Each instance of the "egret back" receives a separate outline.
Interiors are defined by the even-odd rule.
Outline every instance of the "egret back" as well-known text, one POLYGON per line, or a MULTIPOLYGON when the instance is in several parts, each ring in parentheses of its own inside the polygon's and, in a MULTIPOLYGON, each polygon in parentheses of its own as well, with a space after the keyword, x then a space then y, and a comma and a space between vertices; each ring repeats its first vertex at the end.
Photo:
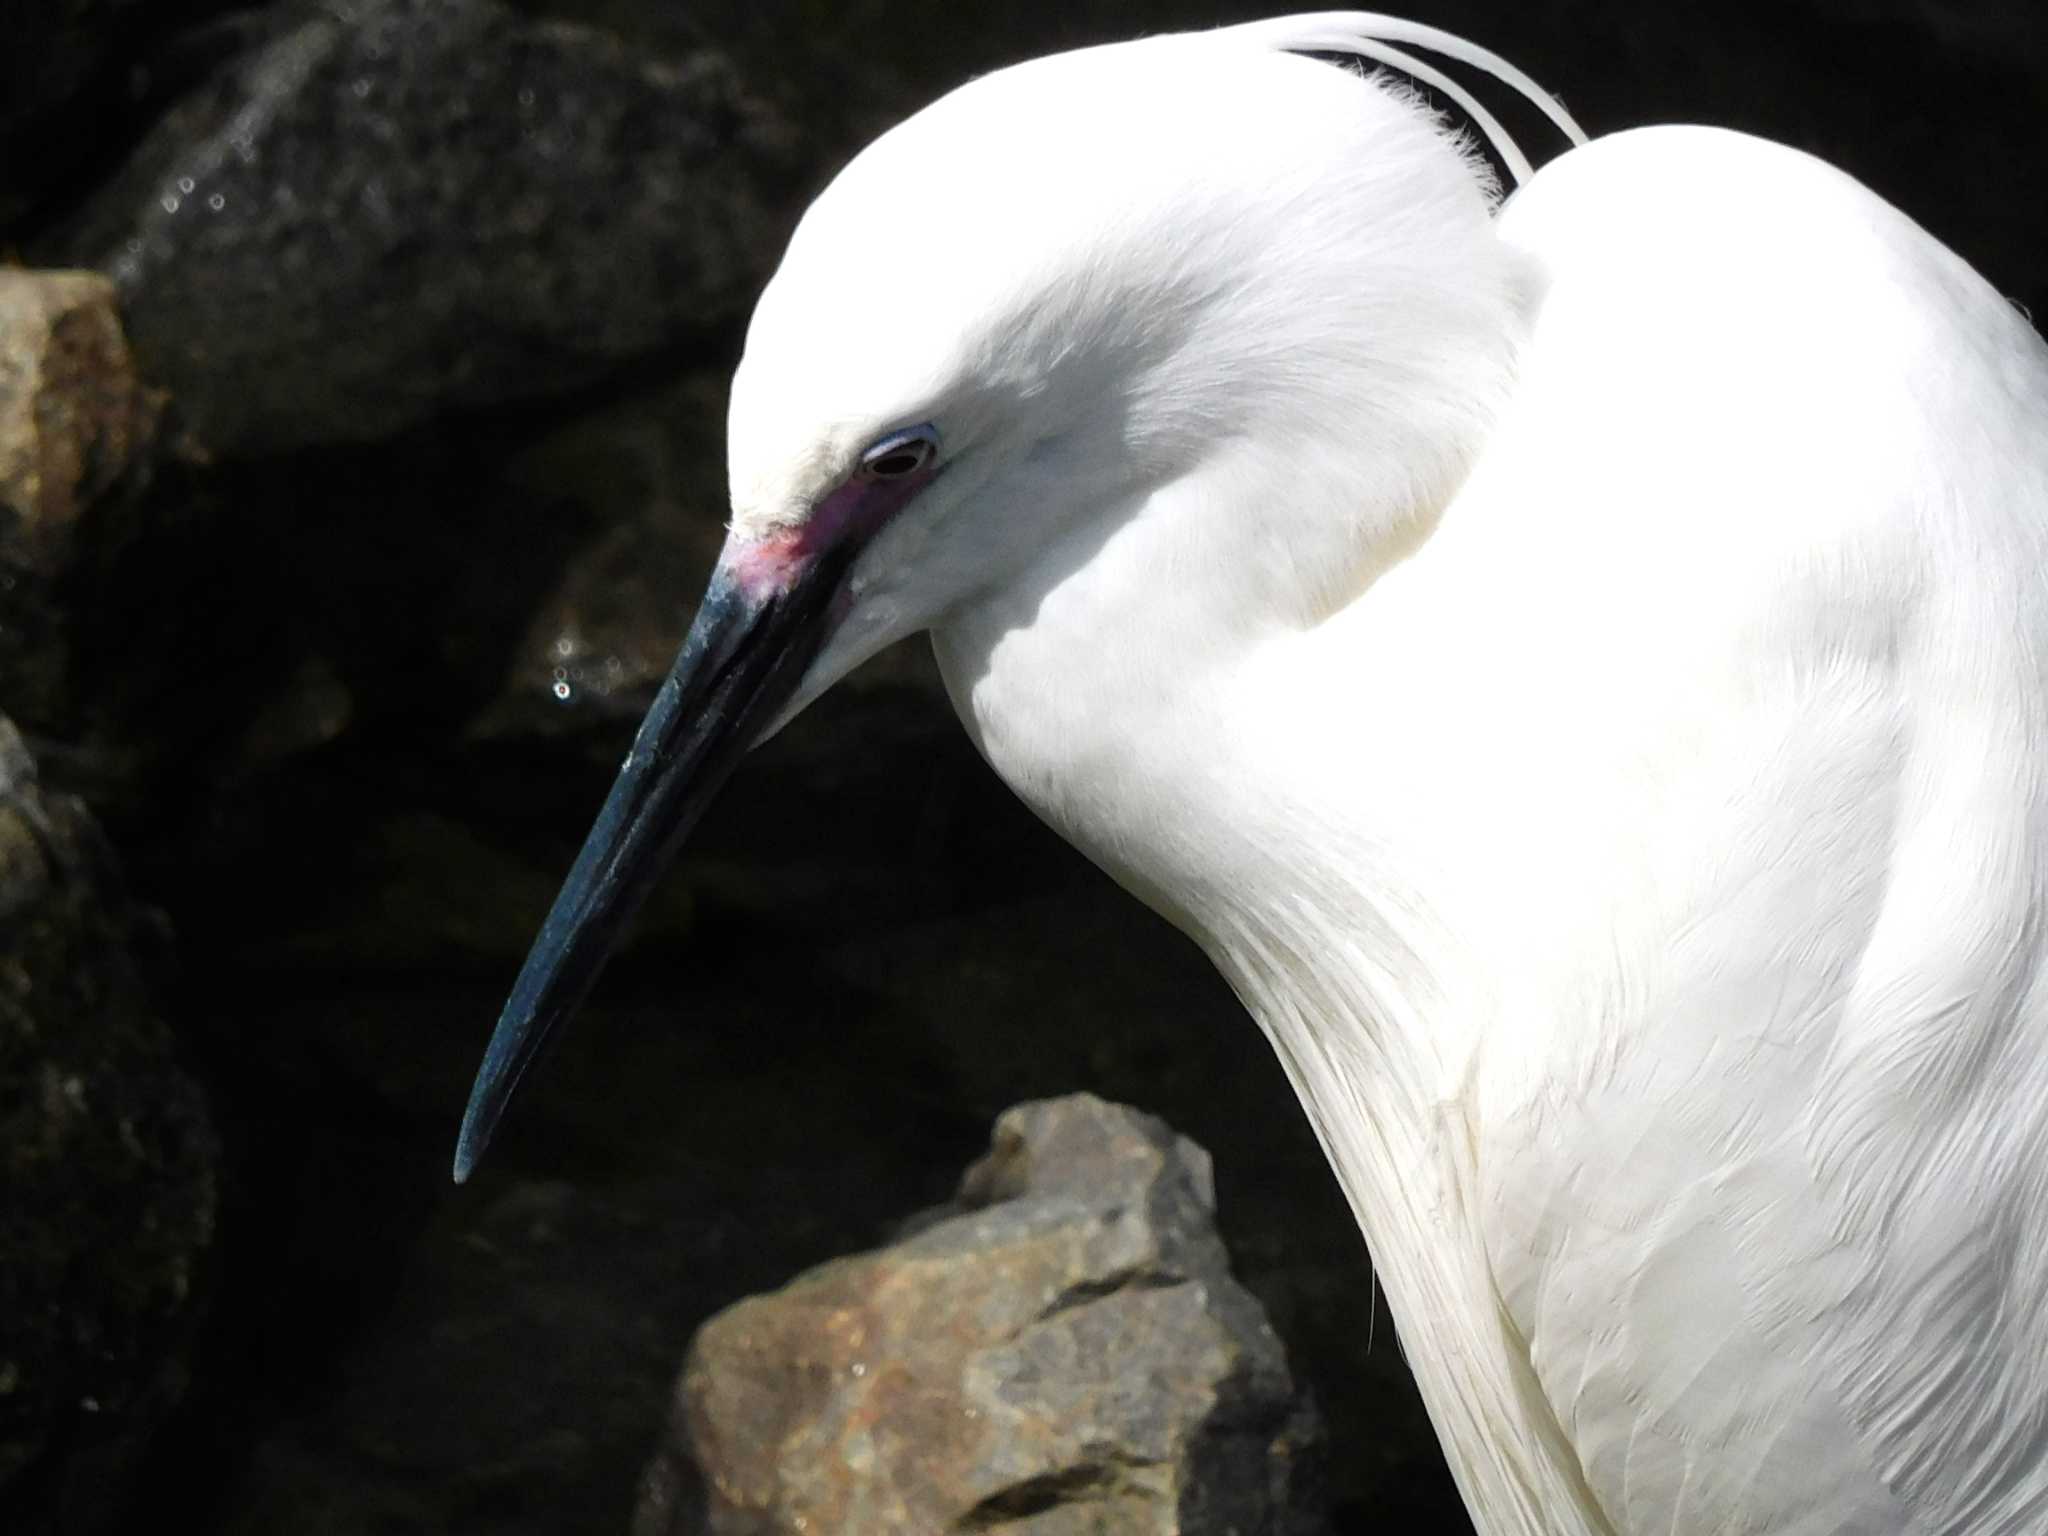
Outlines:
MULTIPOLYGON (((1105 538, 960 607, 936 632, 955 704, 994 765, 1053 823, 1205 945, 1276 1045, 1361 1220, 1423 1394, 1481 1532, 2033 1532, 2048 1522, 2048 1317, 2037 1284, 2048 1244, 2048 1013, 2039 997, 2048 528, 2048 359, 2037 336, 1968 267, 1863 188, 1803 156, 1732 135, 1671 128, 1614 137, 1550 165, 1500 214, 1497 239, 1526 299, 1512 323, 1513 385, 1464 476, 1335 608, 1290 602, 1187 648, 1215 573, 1268 557, 1276 483, 1292 519, 1368 538, 1385 523, 1342 476, 1259 478, 1211 460, 1150 491, 1105 538)), ((1343 424, 1303 421, 1290 461, 1342 464, 1343 424)))
POLYGON ((2048 350, 2013 308, 1951 253, 1860 186, 1806 157, 1732 135, 1675 128, 1621 136, 1565 160, 1502 217, 1503 233, 1554 273, 1526 355, 1523 404, 1497 444, 1507 484, 1475 475, 1467 534, 1512 557, 1532 484, 1571 504, 1542 547, 1572 570, 1542 665, 1572 747, 1554 760, 1547 799, 1570 807, 1575 757, 1597 762, 1572 826, 1578 859, 1615 891, 1586 898, 1521 969, 1521 996, 1548 999, 1543 1028, 1504 1026, 1476 1075, 1489 1249, 1504 1299, 1599 1499, 1619 1529, 2022 1532, 2048 1525, 2048 1311, 2043 1308, 2048 1012, 2040 993, 2048 634, 2048 350), (1603 495, 1569 487, 1573 464, 1599 452, 1603 495))

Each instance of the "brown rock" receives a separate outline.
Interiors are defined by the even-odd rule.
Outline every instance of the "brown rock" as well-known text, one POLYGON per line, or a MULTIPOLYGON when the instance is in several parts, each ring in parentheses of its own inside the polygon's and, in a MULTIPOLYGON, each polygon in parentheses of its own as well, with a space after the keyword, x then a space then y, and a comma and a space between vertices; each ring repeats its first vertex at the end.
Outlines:
POLYGON ((93 272, 0 270, 0 705, 37 728, 47 728, 63 710, 71 661, 71 626, 57 584, 93 537, 81 531, 89 512, 120 499, 110 493, 142 482, 162 397, 140 384, 126 346, 110 282, 93 272))
POLYGON ((96 273, 81 271, 26 271, 0 268, 0 534, 10 555, 46 574, 60 569, 70 551, 73 531, 81 513, 134 467, 152 440, 162 399, 138 381, 122 329, 112 282, 96 273))
POLYGON ((712 1319, 698 1334, 681 1380, 669 1440, 647 1472, 635 1536, 1001 1532, 1033 1536, 1280 1536, 1317 1530, 1319 1426, 1255 1300, 1232 1278, 1214 1224, 1208 1155, 1151 1117, 1083 1095, 1011 1109, 998 1122, 991 1154, 966 1174, 958 1203, 921 1219, 918 1231, 890 1248, 824 1265, 771 1296, 748 1299, 712 1319))

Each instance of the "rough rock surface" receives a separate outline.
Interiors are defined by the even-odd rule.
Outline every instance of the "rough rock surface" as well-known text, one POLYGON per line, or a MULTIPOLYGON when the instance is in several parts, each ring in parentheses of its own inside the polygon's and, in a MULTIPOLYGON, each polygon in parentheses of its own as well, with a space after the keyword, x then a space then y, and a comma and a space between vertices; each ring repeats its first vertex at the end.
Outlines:
POLYGON ((769 1296, 748 1299, 713 1318, 697 1336, 680 1382, 669 1438, 646 1475, 634 1536, 766 1536, 770 1533, 1003 1532, 1021 1536, 1293 1536, 1321 1529, 1320 1429, 1256 1300, 1234 1280, 1216 1230, 1209 1156, 1154 1118, 1083 1094, 1013 1108, 998 1121, 990 1153, 967 1172, 955 1203, 911 1222, 911 1233, 891 1248, 825 1265, 769 1296))
POLYGON ((122 500, 111 493, 140 481, 153 440, 161 399, 139 381, 125 341, 111 282, 92 272, 0 269, 0 702, 24 719, 43 720, 55 709, 63 688, 67 650, 62 604, 53 589, 79 552, 81 523, 90 511, 109 512, 122 500))
POLYGON ((596 31, 523 21, 493 0, 365 0, 325 8, 275 35, 182 100, 149 133, 124 170, 46 245, 117 278, 148 373, 171 388, 195 452, 256 456, 312 443, 373 440, 455 409, 559 393, 738 314, 777 248, 785 203, 782 135, 715 52, 652 64, 596 31))
POLYGON ((130 469, 151 437, 159 401, 138 382, 122 331, 112 285, 101 275, 80 271, 34 271, 0 268, 0 504, 23 553, 47 570, 61 566, 78 514, 130 469))
POLYGON ((152 1010, 131 954, 134 920, 95 826, 79 802, 43 791, 20 734, 0 717, 0 1189, 0 1526, 11 1533, 92 1531, 110 1519, 146 1437, 182 1392, 195 1307, 195 1278, 213 1237, 218 1150, 199 1091, 175 1059, 170 1033, 152 1010))

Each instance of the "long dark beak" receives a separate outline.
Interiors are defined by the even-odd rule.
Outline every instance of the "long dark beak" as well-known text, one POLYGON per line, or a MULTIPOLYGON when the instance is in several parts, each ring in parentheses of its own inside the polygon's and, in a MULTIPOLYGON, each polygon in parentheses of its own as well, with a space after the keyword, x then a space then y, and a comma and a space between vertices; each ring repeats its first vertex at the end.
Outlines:
POLYGON ((616 942, 683 839, 737 763, 788 700, 837 621, 835 598, 850 558, 826 554, 759 596, 722 560, 668 679, 661 686, 612 789, 515 983, 479 1070, 460 1132, 453 1169, 456 1182, 467 1180, 529 1068, 554 1030, 584 1000, 616 942))

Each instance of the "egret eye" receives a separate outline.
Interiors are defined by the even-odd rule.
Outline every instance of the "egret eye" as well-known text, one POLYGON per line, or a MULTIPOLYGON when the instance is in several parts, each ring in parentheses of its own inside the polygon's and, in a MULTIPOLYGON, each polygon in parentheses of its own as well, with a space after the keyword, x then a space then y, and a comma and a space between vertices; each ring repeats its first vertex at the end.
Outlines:
POLYGON ((938 449, 936 430, 929 426, 921 426, 883 438, 868 449, 862 456, 860 471, 864 477, 882 480, 901 480, 925 470, 936 457, 938 449))

